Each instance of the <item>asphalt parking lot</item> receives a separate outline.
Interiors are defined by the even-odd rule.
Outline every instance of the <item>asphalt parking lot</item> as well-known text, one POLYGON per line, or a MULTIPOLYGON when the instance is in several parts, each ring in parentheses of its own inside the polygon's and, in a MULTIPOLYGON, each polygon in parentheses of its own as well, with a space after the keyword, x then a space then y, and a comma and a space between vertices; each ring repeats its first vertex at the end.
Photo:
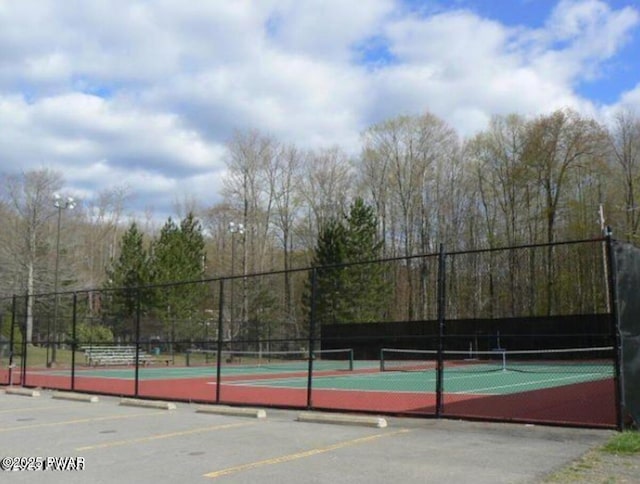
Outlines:
POLYGON ((262 483, 441 483, 462 482, 485 483, 534 483, 608 439, 612 431, 442 420, 386 418, 387 427, 303 422, 297 420, 301 412, 266 409, 266 418, 201 413, 202 406, 179 403, 172 410, 121 405, 121 398, 100 396, 94 403, 53 398, 54 392, 42 391, 35 397, 8 394, 0 389, 0 455, 3 467, 47 467, 47 470, 3 470, 2 482, 95 483, 151 482, 180 484, 197 482, 262 483), (73 470, 52 470, 59 467, 73 470))

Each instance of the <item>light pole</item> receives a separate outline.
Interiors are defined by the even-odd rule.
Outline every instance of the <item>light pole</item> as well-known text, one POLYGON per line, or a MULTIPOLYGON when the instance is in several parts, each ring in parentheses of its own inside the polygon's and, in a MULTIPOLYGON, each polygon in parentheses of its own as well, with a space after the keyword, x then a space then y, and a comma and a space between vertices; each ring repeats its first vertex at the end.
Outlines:
MULTIPOLYGON (((229 222, 228 229, 231 234, 232 239, 231 244, 231 274, 232 278, 236 277, 235 276, 235 245, 236 247, 235 236, 238 235, 243 236, 245 229, 244 225, 240 223, 229 222)), ((231 326, 233 326, 234 319, 235 301, 234 291, 235 283, 235 279, 231 280, 231 326)))
POLYGON ((53 336, 54 340, 51 352, 51 361, 46 365, 49 367, 55 365, 56 359, 57 333, 58 299, 58 286, 59 266, 60 244, 61 222, 61 215, 63 210, 72 209, 76 206, 76 201, 71 197, 63 197, 56 193, 53 197, 53 206, 58 210, 57 217, 56 248, 56 253, 54 273, 54 305, 53 328, 53 336))

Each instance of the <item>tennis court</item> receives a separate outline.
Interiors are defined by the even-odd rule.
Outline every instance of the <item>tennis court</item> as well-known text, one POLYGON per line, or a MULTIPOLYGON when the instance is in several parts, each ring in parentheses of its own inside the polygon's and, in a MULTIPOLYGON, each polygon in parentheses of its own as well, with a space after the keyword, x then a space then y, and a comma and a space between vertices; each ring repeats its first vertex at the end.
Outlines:
POLYGON ((65 369, 28 368, 24 375, 26 385, 110 394, 215 403, 248 404, 279 407, 361 411, 400 414, 457 416, 517 421, 521 418, 570 424, 587 423, 592 427, 609 426, 615 419, 614 390, 614 367, 611 361, 612 348, 581 348, 540 352, 492 352, 469 354, 462 352, 444 352, 442 356, 442 373, 438 372, 438 352, 396 349, 383 349, 379 360, 354 360, 352 351, 347 349, 325 355, 320 351, 310 362, 308 357, 286 353, 223 352, 218 359, 216 352, 189 359, 189 366, 156 365, 145 367, 79 367, 72 373, 65 369), (441 402, 438 401, 438 385, 442 385, 441 402))
MULTIPOLYGON (((589 373, 560 375, 552 370, 538 373, 524 373, 505 370, 505 373, 496 372, 484 373, 464 373, 455 369, 445 370, 446 391, 450 393, 468 395, 505 395, 530 390, 537 390, 613 377, 597 373, 589 373)), ((400 392, 430 392, 435 393, 436 375, 434 371, 427 374, 418 372, 400 373, 395 372, 361 373, 345 375, 315 376, 313 383, 313 388, 339 391, 400 392)), ((233 383, 237 385, 281 388, 306 388, 307 382, 305 378, 297 377, 243 380, 233 383)))
POLYGON ((318 284, 319 267, 179 283, 162 288, 91 290, 70 293, 15 296, 5 303, 4 333, 9 339, 0 345, 0 384, 68 390, 108 395, 193 402, 456 418, 622 429, 632 419, 639 400, 633 382, 637 381, 637 288, 638 275, 630 262, 640 261, 640 253, 617 246, 610 238, 463 252, 436 253, 345 266, 344 270, 372 271, 403 274, 373 318, 364 299, 338 306, 334 315, 317 312, 334 290, 318 284), (202 296, 185 314, 166 313, 174 289, 202 296), (608 272, 603 265, 603 251, 621 264, 608 272), (293 280, 300 291, 287 305, 286 288, 293 280), (585 279, 577 278, 577 261, 585 262, 585 279), (554 271, 534 271, 544 261, 556 266, 554 271), (246 289, 247 304, 240 305, 239 289, 246 289))

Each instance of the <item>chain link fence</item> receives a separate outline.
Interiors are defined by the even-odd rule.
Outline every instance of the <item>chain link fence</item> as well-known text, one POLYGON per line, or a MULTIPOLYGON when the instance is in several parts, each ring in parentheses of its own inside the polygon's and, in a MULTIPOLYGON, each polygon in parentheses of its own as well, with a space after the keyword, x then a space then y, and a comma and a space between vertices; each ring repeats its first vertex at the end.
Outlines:
MULTIPOLYGON (((16 384, 115 395, 200 402, 511 421, 595 427, 622 428, 635 394, 623 396, 625 374, 634 375, 633 365, 620 366, 621 357, 616 293, 629 289, 629 280, 615 280, 617 243, 609 239, 594 240, 448 253, 444 250, 426 255, 145 287, 22 296, 0 301, 0 385, 16 384)), ((630 346, 624 361, 637 357, 638 350, 630 346)))

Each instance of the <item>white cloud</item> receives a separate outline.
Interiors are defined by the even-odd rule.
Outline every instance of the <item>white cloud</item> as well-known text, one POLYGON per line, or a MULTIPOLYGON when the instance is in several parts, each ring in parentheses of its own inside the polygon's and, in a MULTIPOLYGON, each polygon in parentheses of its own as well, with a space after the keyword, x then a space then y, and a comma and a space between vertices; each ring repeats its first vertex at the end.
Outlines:
POLYGON ((145 94, 144 101, 148 106, 160 106, 164 109, 181 112, 184 120, 202 131, 209 140, 218 142, 226 140, 235 129, 257 129, 276 136, 286 142, 301 142, 308 146, 317 146, 329 143, 354 143, 361 111, 368 101, 362 72, 354 66, 323 62, 314 58, 271 48, 264 48, 256 57, 246 63, 217 66, 195 75, 183 75, 170 85, 158 85, 145 94))
POLYGON ((604 3, 593 0, 560 2, 543 29, 509 28, 495 21, 482 18, 469 11, 450 11, 425 17, 414 15, 389 23, 386 30, 391 50, 399 63, 377 73, 373 86, 384 105, 378 108, 377 117, 387 117, 398 111, 414 112, 427 109, 446 119, 464 134, 483 128, 491 114, 514 112, 537 114, 567 106, 590 113, 594 112, 593 102, 576 94, 576 83, 595 76, 604 61, 613 56, 628 37, 630 29, 638 24, 638 12, 632 9, 613 11, 604 3))
POLYGON ((598 114, 609 127, 614 125, 617 114, 622 111, 629 111, 638 115, 640 115, 640 81, 635 87, 623 93, 617 102, 611 105, 602 106, 598 114))
POLYGON ((483 19, 470 12, 460 11, 440 14, 425 18, 417 17, 401 20, 388 26, 388 34, 391 50, 397 57, 399 63, 378 72, 372 84, 383 104, 377 117, 386 118, 399 110, 409 112, 429 110, 446 119, 466 135, 483 127, 492 114, 516 111, 533 112, 575 103, 569 86, 536 70, 526 50, 514 48, 523 32, 518 29, 509 29, 493 21, 483 19))
POLYGON ((502 56, 510 31, 496 22, 480 18, 470 12, 462 11, 454 11, 435 15, 426 18, 418 17, 410 17, 388 24, 387 35, 391 43, 391 49, 403 63, 416 64, 433 64, 435 60, 445 75, 448 69, 455 73, 473 71, 483 67, 483 62, 497 55, 502 56))
MULTIPOLYGON (((640 19, 638 8, 617 8, 597 0, 560 0, 541 27, 510 27, 467 10, 453 8, 418 12, 406 9, 400 0, 369 0, 358 2, 335 0, 236 0, 232 1, 124 0, 25 0, 0 2, 0 171, 26 170, 46 166, 61 170, 72 189, 87 196, 109 186, 130 185, 138 208, 151 206, 166 214, 177 199, 194 195, 206 204, 215 203, 224 167, 224 143, 235 129, 257 129, 305 148, 339 144, 352 153, 358 152, 359 133, 372 123, 400 114, 413 114, 429 110, 447 120, 463 135, 483 128, 492 114, 515 112, 534 115, 567 105, 591 114, 599 102, 579 96, 576 86, 605 75, 608 64, 637 30, 640 19)), ((639 87, 622 95, 619 102, 640 105, 639 87)))
POLYGON ((634 107, 640 111, 640 83, 638 83, 635 88, 623 94, 620 100, 620 104, 623 106, 634 107))
MULTIPOLYGON (((5 172, 23 171, 47 167, 61 172, 76 192, 94 193, 107 186, 134 186, 141 204, 147 196, 158 197, 157 207, 166 210, 167 201, 158 194, 173 190, 182 179, 204 174, 214 179, 222 168, 223 147, 205 142, 197 132, 181 126, 178 117, 172 114, 142 112, 130 106, 80 93, 72 93, 40 100, 31 104, 17 98, 0 99, 0 144, 3 148, 2 167, 5 172)), ((196 194, 212 203, 216 200, 209 189, 196 194)))
POLYGON ((598 0, 562 0, 553 11, 544 31, 539 33, 540 43, 538 47, 539 53, 534 59, 534 63, 541 71, 550 72, 560 80, 571 83, 578 79, 591 79, 599 75, 602 63, 614 55, 624 42, 628 40, 630 30, 640 22, 639 12, 628 7, 614 12, 608 5, 598 0))
POLYGON ((384 19, 391 14, 396 6, 392 0, 345 1, 341 0, 308 0, 303 2, 296 0, 286 0, 278 3, 270 17, 268 27, 275 44, 290 52, 299 53, 326 60, 331 63, 338 61, 348 61, 352 54, 352 46, 371 36, 377 35, 384 19))

